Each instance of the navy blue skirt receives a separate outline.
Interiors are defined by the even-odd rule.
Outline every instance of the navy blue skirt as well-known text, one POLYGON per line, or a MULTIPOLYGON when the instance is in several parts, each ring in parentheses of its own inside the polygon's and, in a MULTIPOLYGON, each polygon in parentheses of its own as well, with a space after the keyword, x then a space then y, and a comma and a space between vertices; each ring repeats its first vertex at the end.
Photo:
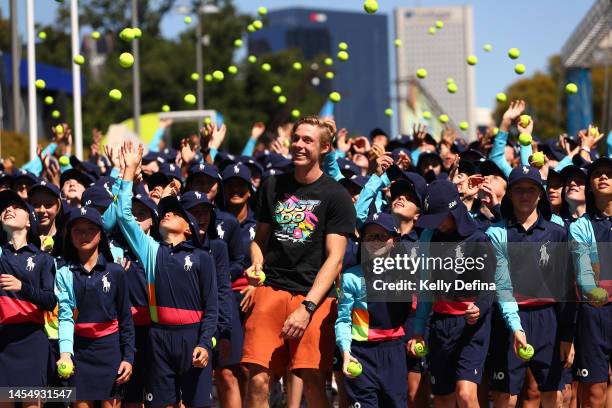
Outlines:
POLYGON ((49 341, 41 324, 14 324, 0 326, 0 387, 43 387, 47 385, 47 372, 49 357, 49 341))

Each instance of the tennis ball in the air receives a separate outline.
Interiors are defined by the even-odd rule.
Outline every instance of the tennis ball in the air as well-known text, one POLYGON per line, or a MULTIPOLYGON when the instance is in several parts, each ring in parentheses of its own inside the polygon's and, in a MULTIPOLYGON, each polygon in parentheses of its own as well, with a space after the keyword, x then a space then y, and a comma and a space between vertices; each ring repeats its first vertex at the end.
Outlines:
POLYGON ((232 65, 227 68, 228 73, 233 74, 231 75, 236 75, 238 72, 238 68, 234 65, 232 65))
POLYGON ((238 39, 234 40, 234 46, 238 48, 242 46, 243 44, 242 40, 241 39, 238 39))
POLYGON ((247 27, 247 31, 252 32, 258 31, 256 29, 253 25, 254 24, 249 24, 247 27))
POLYGON ((291 112, 291 116, 294 118, 299 118, 301 114, 300 110, 296 109, 293 109, 291 112))
POLYGON ((395 39, 394 42, 394 43, 396 47, 400 47, 402 46, 402 42, 401 39, 397 38, 399 39, 395 39))
POLYGON ((198 80, 200 76, 198 75, 200 74, 193 72, 190 76, 191 80, 196 81, 198 80))
POLYGON ((256 63, 257 61, 257 57, 253 55, 249 55, 247 59, 249 63, 256 63))
POLYGON ((338 59, 342 61, 347 61, 349 58, 349 53, 345 51, 339 51, 337 55, 338 59))
POLYGON ((287 101, 287 97, 283 95, 280 95, 278 98, 278 102, 282 104, 285 104, 287 101))
POLYGON ((524 360, 527 361, 531 359, 534 355, 534 349, 532 345, 528 344, 524 347, 520 347, 519 350, 519 357, 524 360))
POLYGON ((114 101, 118 101, 121 100, 122 96, 122 94, 120 90, 116 89, 113 89, 109 91, 108 95, 110 99, 114 101))
POLYGON ((329 94, 329 98, 332 102, 336 103, 340 102, 341 98, 341 94, 338 92, 334 91, 329 94))
POLYGON ((50 236, 46 236, 42 243, 42 248, 44 251, 48 251, 53 249, 54 245, 54 241, 53 237, 50 236))
POLYGON ((351 360, 347 366, 347 370, 351 376, 355 377, 359 376, 362 372, 363 369, 361 363, 352 361, 351 360))
POLYGON ((450 83, 447 85, 447 89, 449 93, 456 93, 458 89, 456 84, 453 82, 454 83, 450 83))
POLYGON ((375 0, 366 0, 363 5, 364 10, 369 14, 371 14, 376 13, 379 7, 378 2, 375 0))
POLYGON ((444 26, 444 22, 440 20, 438 20, 437 22, 436 20, 435 27, 438 29, 442 29, 444 26))
POLYGON ((329 57, 327 57, 326 59, 325 57, 324 63, 329 66, 333 65, 333 59, 329 57))
POLYGON ((532 163, 534 167, 538 167, 539 168, 543 166, 545 162, 545 156, 543 152, 537 152, 532 155, 532 163))
POLYGON ((470 65, 476 65, 478 61, 477 57, 473 55, 471 55, 467 57, 467 63, 470 65))
POLYGON ((507 97, 505 93, 501 92, 499 93, 497 93, 496 98, 497 101, 502 103, 507 101, 507 97))
POLYGON ((223 72, 219 70, 215 70, 212 75, 214 80, 218 81, 222 81, 224 78, 224 74, 223 72))
POLYGON ((390 117, 393 116, 393 109, 390 108, 386 108, 384 112, 385 112, 385 115, 390 117))
POLYGON ((132 28, 134 34, 134 38, 137 39, 141 38, 142 36, 142 31, 141 29, 136 27, 137 28, 132 28))
POLYGON ((494 136, 496 136, 498 134, 499 130, 499 128, 498 127, 494 127, 492 131, 494 136))
POLYGON ((508 56, 512 59, 516 59, 520 56, 520 52, 518 48, 510 48, 508 52, 508 56))
POLYGON ((339 50, 345 51, 348 50, 348 44, 345 42, 340 42, 338 45, 339 50))
POLYGON ((280 86, 276 85, 275 85, 272 87, 272 91, 277 94, 281 94, 282 92, 282 88, 280 86))
POLYGON ((60 363, 58 366, 58 375, 62 378, 69 378, 73 373, 74 369, 74 365, 71 363, 60 363))
POLYGON ((39 79, 35 81, 35 85, 37 89, 41 90, 45 88, 46 86, 46 82, 44 81, 45 80, 39 79))
POLYGON ((213 76, 211 74, 207 74, 204 76, 204 80, 207 82, 212 82, 213 80, 213 76))
POLYGON ((252 22, 254 29, 258 30, 263 28, 263 22, 260 20, 256 20, 252 22))
POLYGON ((91 33, 91 37, 95 40, 99 40, 101 36, 99 32, 98 31, 94 31, 91 33))
POLYGON ((422 117, 425 119, 430 119, 432 115, 431 116, 431 112, 427 111, 423 111, 425 112, 422 112, 422 117))
POLYGON ((428 352, 428 348, 424 343, 420 342, 419 342, 415 344, 415 353, 418 357, 422 357, 426 356, 428 352))
POLYGON ((331 72, 326 72, 326 78, 330 80, 334 79, 335 75, 334 72, 333 72, 329 71, 331 72))
POLYGON ((120 32, 119 37, 124 41, 129 42, 133 40, 134 38, 134 32, 132 28, 125 28, 120 32))
POLYGON ((83 65, 85 61, 85 58, 81 55, 77 55, 73 58, 73 62, 78 65, 83 65))
POLYGON ((41 40, 46 40, 47 36, 46 32, 45 31, 41 31, 40 33, 39 31, 38 38, 41 40))
POLYGON ((436 34, 437 29, 434 27, 429 27, 428 32, 431 36, 432 35, 436 34))
POLYGON ((52 117, 56 119, 59 118, 60 118, 61 115, 59 110, 56 110, 52 111, 52 117))
POLYGON ((196 103, 196 99, 195 95, 191 94, 186 94, 184 97, 185 104, 186 103, 190 105, 194 105, 196 103))
POLYGON ((170 106, 166 104, 162 106, 161 110, 164 112, 169 112, 170 110, 170 106))
POLYGON ((487 44, 484 45, 483 48, 485 52, 491 52, 492 50, 492 45, 487 43, 487 44))
POLYGON ((268 63, 263 63, 261 67, 263 71, 267 72, 271 71, 272 68, 270 64, 268 63))
POLYGON ((267 13, 267 8, 262 6, 258 8, 258 14, 262 16, 266 15, 267 13))
POLYGON ((603 288, 598 287, 590 291, 591 299, 596 302, 598 303, 602 303, 606 301, 608 299, 608 295, 607 291, 603 288))
POLYGON ((519 143, 523 146, 526 146, 531 145, 532 141, 532 137, 530 134, 526 133, 521 133, 518 138, 519 143))
POLYGON ((207 125, 212 123, 212 119, 210 117, 206 117, 203 122, 204 124, 208 124, 207 125))
POLYGON ((297 71, 301 70, 303 66, 302 67, 302 63, 298 62, 294 62, 293 65, 293 69, 297 71))
POLYGON ((184 23, 186 24, 190 24, 192 22, 192 18, 190 16, 186 16, 184 19, 184 23))
POLYGON ((578 91, 578 86, 574 83, 568 83, 565 88, 566 92, 569 94, 576 94, 578 91))
POLYGON ((64 155, 65 156, 61 156, 59 160, 60 165, 65 166, 66 166, 70 164, 70 160, 69 157, 64 155))
POLYGON ((444 124, 448 122, 449 120, 449 119, 448 115, 444 114, 441 114, 438 119, 439 119, 440 122, 444 124))
POLYGON ((46 96, 44 99, 44 103, 47 105, 52 105, 54 101, 54 98, 51 96, 46 96))
POLYGON ((447 84, 455 83, 454 78, 450 77, 448 77, 447 80, 447 84))
POLYGON ((119 55, 119 63, 122 68, 127 68, 125 69, 132 67, 134 63, 134 58, 132 54, 128 52, 125 52, 119 55))
POLYGON ((416 71, 416 73, 417 77, 423 79, 427 77, 427 70, 423 68, 421 68, 416 71))
POLYGON ((64 129, 62 124, 58 124, 55 128, 55 132, 58 136, 62 136, 64 133, 64 129))
POLYGON ((468 129, 469 125, 467 121, 461 121, 459 124, 459 128, 464 131, 468 129))
POLYGON ((531 121, 531 117, 529 115, 523 114, 525 115, 520 115, 519 120, 520 125, 523 127, 527 127, 530 121, 531 121))
POLYGON ((526 70, 526 68, 524 64, 516 64, 514 68, 515 72, 519 75, 522 75, 526 70))

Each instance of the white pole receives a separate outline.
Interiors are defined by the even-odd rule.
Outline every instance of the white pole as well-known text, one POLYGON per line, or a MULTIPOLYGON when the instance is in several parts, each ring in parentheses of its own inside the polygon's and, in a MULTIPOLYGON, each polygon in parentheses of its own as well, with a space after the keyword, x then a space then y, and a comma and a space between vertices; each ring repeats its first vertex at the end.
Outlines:
POLYGON ((35 57, 34 20, 34 9, 33 0, 27 0, 26 9, 27 37, 27 59, 28 81, 28 98, 29 142, 30 160, 34 160, 37 156, 36 152, 37 148, 37 113, 35 80, 36 82, 35 57))
MULTIPOLYGON (((74 120, 73 131, 75 138, 76 155, 78 159, 83 159, 83 142, 82 119, 81 94, 81 77, 80 66, 72 61, 73 95, 74 120)), ((71 0, 71 35, 72 57, 80 54, 80 49, 79 44, 80 38, 78 18, 78 0, 71 0)))

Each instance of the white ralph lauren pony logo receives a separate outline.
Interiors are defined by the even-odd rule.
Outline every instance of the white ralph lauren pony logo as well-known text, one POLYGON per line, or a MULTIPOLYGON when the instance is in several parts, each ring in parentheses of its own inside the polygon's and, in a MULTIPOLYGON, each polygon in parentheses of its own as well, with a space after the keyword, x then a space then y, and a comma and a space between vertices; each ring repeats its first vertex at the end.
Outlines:
POLYGON ((429 196, 427 196, 424 201, 424 207, 426 211, 429 209, 429 196))
POLYGON ((195 195, 198 200, 201 199, 201 193, 197 192, 195 192, 195 195))
POLYGON ((110 290, 111 284, 107 277, 108 273, 108 272, 102 277, 103 291, 104 293, 108 293, 110 290))
POLYGON ((83 206, 80 210, 81 215, 87 215, 87 209, 84 207, 83 206))
POLYGON ((189 255, 188 255, 185 257, 184 270, 188 271, 191 270, 193 264, 191 260, 189 255))
POLYGON ((523 166, 522 169, 522 170, 524 174, 528 174, 529 172, 529 168, 527 166, 523 166))
POLYGON ((378 220, 379 216, 379 214, 374 214, 373 216, 373 220, 378 220))
POLYGON ((235 165, 234 168, 234 174, 238 174, 240 170, 240 169, 238 165, 235 165))
POLYGON ((29 271, 33 271, 34 267, 35 269, 35 264, 32 256, 31 256, 27 258, 27 262, 26 269, 29 271))

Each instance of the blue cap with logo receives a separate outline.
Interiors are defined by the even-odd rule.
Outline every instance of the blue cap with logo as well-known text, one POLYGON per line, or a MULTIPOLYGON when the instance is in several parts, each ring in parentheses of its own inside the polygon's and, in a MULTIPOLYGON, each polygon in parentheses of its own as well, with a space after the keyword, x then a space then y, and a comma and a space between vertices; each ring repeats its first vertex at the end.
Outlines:
POLYGON ((370 214, 362 226, 360 231, 364 231, 368 225, 377 225, 383 228, 384 230, 393 235, 399 235, 400 231, 399 228, 399 224, 395 216, 388 213, 380 212, 378 213, 370 214))
POLYGON ((436 229, 446 220, 449 215, 453 215, 458 233, 462 236, 468 236, 476 230, 477 226, 468 213, 467 208, 461 200, 459 193, 455 184, 447 180, 436 180, 427 187, 423 204, 423 211, 417 221, 415 226, 425 229, 436 229))

